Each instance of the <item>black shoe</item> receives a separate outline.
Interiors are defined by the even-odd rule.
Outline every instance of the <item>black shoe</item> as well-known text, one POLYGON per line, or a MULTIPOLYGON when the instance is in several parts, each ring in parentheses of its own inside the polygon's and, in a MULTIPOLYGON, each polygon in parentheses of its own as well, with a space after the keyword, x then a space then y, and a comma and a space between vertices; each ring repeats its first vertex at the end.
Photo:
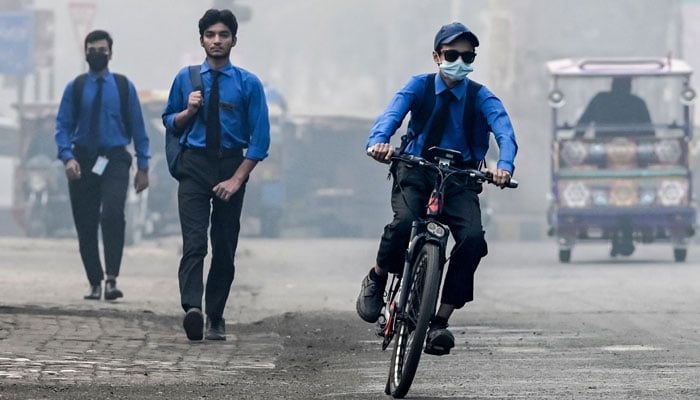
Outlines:
POLYGON ((359 316, 366 322, 373 323, 377 321, 384 305, 383 298, 386 283, 378 283, 371 279, 368 274, 362 281, 361 290, 356 303, 356 309, 359 316))
POLYGON ((116 281, 114 280, 107 280, 105 286, 104 296, 105 300, 115 300, 115 299, 123 297, 123 293, 116 287, 116 281))
POLYGON ((210 340, 226 340, 225 327, 225 319, 221 318, 214 320, 210 318, 207 318, 207 327, 205 339, 210 340))
POLYGON ((100 300, 101 298, 101 285, 91 285, 90 290, 88 294, 84 296, 84 299, 89 300, 100 300))
POLYGON ((452 347, 454 347, 455 341, 453 334, 445 327, 431 326, 428 331, 427 335, 426 344, 424 351, 427 354, 439 356, 449 354, 452 347))
POLYGON ((202 313, 199 308, 190 308, 186 313, 183 322, 183 326, 185 330, 187 336, 189 340, 195 341, 202 340, 203 336, 203 326, 204 322, 202 313))

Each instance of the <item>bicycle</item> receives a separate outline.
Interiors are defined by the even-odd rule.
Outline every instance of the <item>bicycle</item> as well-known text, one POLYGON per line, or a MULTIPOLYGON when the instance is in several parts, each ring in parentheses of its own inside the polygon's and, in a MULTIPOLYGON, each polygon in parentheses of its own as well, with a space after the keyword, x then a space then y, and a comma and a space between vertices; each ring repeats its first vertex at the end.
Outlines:
MULTIPOLYGON (((444 265, 448 261, 445 257, 450 228, 437 220, 441 210, 445 184, 450 177, 457 175, 464 175, 481 183, 485 182, 494 183, 492 173, 471 168, 461 169, 454 166, 462 160, 461 152, 435 147, 429 150, 429 157, 437 161, 433 162, 421 157, 403 154, 396 154, 391 157, 392 162, 405 162, 424 168, 428 168, 437 171, 435 184, 426 206, 426 216, 417 218, 413 223, 402 274, 393 274, 384 297, 384 306, 377 324, 377 334, 383 338, 382 351, 386 350, 396 335, 385 393, 395 398, 403 398, 407 393, 413 381, 423 349, 429 324, 435 314, 444 265)), ((518 187, 518 182, 512 179, 507 187, 514 188, 518 187)))

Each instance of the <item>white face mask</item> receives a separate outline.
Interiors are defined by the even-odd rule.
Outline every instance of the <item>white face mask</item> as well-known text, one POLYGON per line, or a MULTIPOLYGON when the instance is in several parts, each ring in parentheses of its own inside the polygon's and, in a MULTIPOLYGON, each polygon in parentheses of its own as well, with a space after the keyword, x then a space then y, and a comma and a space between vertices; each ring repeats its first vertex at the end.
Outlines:
POLYGON ((444 74, 448 78, 452 80, 457 81, 464 79, 467 75, 473 71, 472 64, 467 64, 463 62, 461 58, 459 58, 453 62, 448 62, 446 61, 440 64, 439 63, 439 68, 444 74))

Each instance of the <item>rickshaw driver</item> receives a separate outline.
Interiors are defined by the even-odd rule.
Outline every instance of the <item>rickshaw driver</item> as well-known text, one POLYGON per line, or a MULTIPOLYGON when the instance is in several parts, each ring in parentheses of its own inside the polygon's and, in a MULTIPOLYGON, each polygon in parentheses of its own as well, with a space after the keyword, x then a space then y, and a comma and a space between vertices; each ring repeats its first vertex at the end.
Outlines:
MULTIPOLYGON (((593 97, 578 121, 575 138, 583 138, 590 123, 600 128, 595 130, 595 138, 609 138, 631 136, 651 136, 655 134, 651 126, 651 117, 647 106, 644 100, 631 92, 631 76, 619 76, 612 79, 610 91, 600 92, 593 97)), ((620 228, 613 237, 610 254, 613 258, 618 255, 629 256, 635 251, 632 229, 628 221, 622 221, 620 228)))
POLYGON ((635 135, 654 135, 654 129, 642 127, 645 125, 651 125, 650 113, 644 100, 640 97, 631 93, 631 76, 621 76, 612 78, 610 91, 597 93, 589 103, 580 118, 576 126, 575 136, 579 138, 583 137, 589 125, 593 123, 598 126, 620 125, 620 129, 599 129, 595 131, 596 138, 604 137, 608 138, 635 135), (634 130, 621 125, 636 125, 634 130))

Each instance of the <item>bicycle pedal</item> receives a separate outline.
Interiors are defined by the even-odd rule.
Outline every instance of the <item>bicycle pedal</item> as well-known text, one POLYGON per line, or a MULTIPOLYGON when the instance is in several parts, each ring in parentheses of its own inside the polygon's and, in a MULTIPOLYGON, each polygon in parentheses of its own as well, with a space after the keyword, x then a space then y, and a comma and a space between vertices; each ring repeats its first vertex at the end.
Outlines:
POLYGON ((387 323, 387 319, 382 313, 379 317, 375 327, 376 332, 377 336, 383 337, 385 334, 387 323))
POLYGON ((376 335, 380 337, 384 337, 385 335, 386 326, 385 324, 383 325, 378 325, 376 326, 375 331, 376 335))

